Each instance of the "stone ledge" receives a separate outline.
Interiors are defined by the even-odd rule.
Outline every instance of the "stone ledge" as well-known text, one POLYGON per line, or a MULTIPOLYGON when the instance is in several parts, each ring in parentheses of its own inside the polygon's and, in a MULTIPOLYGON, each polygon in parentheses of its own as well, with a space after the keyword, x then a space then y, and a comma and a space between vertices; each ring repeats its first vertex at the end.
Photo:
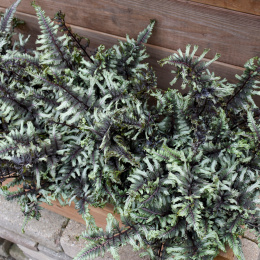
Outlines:
POLYGON ((8 201, 2 196, 0 196, 1 211, 0 214, 0 226, 1 226, 15 233, 28 238, 37 242, 57 252, 61 252, 62 250, 60 243, 60 236, 64 228, 68 224, 68 219, 57 214, 44 209, 41 212, 42 216, 39 221, 34 219, 29 221, 25 228, 25 234, 22 234, 21 232, 24 220, 24 217, 22 213, 19 205, 14 201, 8 201))
POLYGON ((56 252, 52 250, 41 245, 39 245, 38 248, 40 252, 45 254, 46 255, 50 257, 54 260, 72 260, 72 258, 68 256, 63 252, 56 252))
POLYGON ((5 240, 1 238, 0 239, 0 256, 8 257, 9 255, 9 250, 12 244, 12 242, 5 240))
MULTIPOLYGON (((72 220, 70 220, 61 238, 61 245, 63 249, 66 254, 73 258, 82 250, 83 250, 87 243, 85 240, 81 239, 77 239, 78 235, 79 237, 84 230, 85 232, 85 225, 76 222, 72 220)), ((120 248, 119 251, 120 258, 128 260, 128 259, 135 260, 149 260, 149 257, 140 258, 139 255, 142 252, 134 252, 131 246, 127 245, 120 248)), ((112 255, 108 252, 104 254, 104 258, 100 257, 95 258, 95 260, 113 260, 112 255)))
MULTIPOLYGON (((260 260, 260 248, 258 247, 256 243, 255 243, 250 240, 244 238, 240 241, 242 241, 242 249, 246 260, 260 260)), ((236 256, 234 259, 235 260, 237 260, 236 256)))
POLYGON ((85 229, 85 225, 79 223, 73 220, 70 220, 67 226, 64 231, 60 240, 61 246, 65 253, 69 256, 73 258, 84 248, 86 244, 84 240, 75 238, 78 237, 85 229))
POLYGON ((52 258, 48 256, 47 256, 41 252, 39 251, 35 252, 37 251, 31 250, 29 249, 20 245, 18 245, 18 246, 29 259, 32 260, 30 259, 37 260, 53 260, 53 258, 52 258))
MULTIPOLYGON (((12 231, 6 229, 2 227, 0 229, 0 237, 12 242, 16 244, 19 244, 28 248, 35 251, 38 251, 37 247, 38 243, 22 235, 16 233, 12 231)), ((1 222, 0 224, 1 226, 1 222)))
MULTIPOLYGON (((4 257, 0 256, 0 260, 17 260, 13 258, 11 256, 7 257, 4 257)), ((31 260, 31 259, 30 258, 30 260, 31 260)))
POLYGON ((252 231, 248 230, 247 230, 244 235, 243 237, 256 243, 258 243, 257 240, 256 236, 255 235, 252 231))
POLYGON ((30 259, 26 256, 25 255, 23 251, 15 244, 13 244, 10 249, 9 253, 11 257, 12 257, 16 260, 28 260, 30 259))
MULTIPOLYGON (((31 260, 70 260, 78 254, 86 245, 87 241, 77 238, 85 229, 85 225, 79 223, 68 219, 49 211, 45 210, 42 211, 42 217, 39 221, 33 220, 28 223, 25 229, 26 233, 24 234, 21 233, 21 228, 23 224, 24 217, 20 210, 19 204, 18 206, 14 201, 8 202, 0 195, 0 203, 1 207, 0 216, 0 250, 4 250, 0 254, 7 256, 12 243, 19 244, 20 247, 31 260), (5 250, 3 246, 1 247, 5 242, 7 246, 5 250), (1 239, 1 237, 5 238, 6 240, 1 239)), ((246 260, 260 260, 260 250, 254 242, 255 238, 251 233, 247 232, 245 234, 246 238, 242 239, 243 250, 246 260)), ((133 252, 132 247, 130 246, 125 246, 119 249, 119 253, 122 259, 141 260, 148 260, 148 257, 144 258, 139 257, 139 252, 133 252)), ((111 255, 108 251, 103 258, 99 257, 95 260, 113 260, 111 255)))

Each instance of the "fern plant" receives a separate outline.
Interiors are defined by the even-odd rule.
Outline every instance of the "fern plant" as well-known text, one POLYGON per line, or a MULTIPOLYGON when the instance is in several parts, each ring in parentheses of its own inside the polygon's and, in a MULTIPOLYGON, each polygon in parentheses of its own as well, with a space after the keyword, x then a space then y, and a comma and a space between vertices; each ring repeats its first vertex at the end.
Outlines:
POLYGON ((13 27, 18 23, 12 16, 21 0, 17 0, 4 14, 0 23, 0 111, 1 123, 0 146, 0 184, 9 179, 9 184, 2 185, 1 192, 8 200, 17 198, 27 219, 40 217, 40 203, 58 199, 63 205, 74 200, 78 210, 86 221, 86 231, 82 236, 90 242, 75 259, 91 259, 109 250, 115 259, 119 259, 118 248, 128 242, 135 250, 144 249, 141 255, 149 255, 150 259, 211 260, 229 244, 238 259, 244 259, 239 238, 247 228, 254 230, 260 242, 260 227, 259 194, 260 182, 259 175, 260 111, 252 97, 259 92, 260 59, 256 57, 249 60, 242 75, 237 77, 237 84, 232 84, 210 72, 207 68, 219 57, 219 53, 211 61, 203 62, 206 51, 199 56, 195 56, 198 47, 187 45, 184 52, 180 51, 160 61, 161 66, 174 66, 172 87, 166 91, 158 90, 154 70, 144 61, 148 56, 144 46, 152 32, 154 21, 134 40, 127 36, 125 42, 119 41, 117 45, 107 49, 101 44, 93 54, 89 50, 89 40, 74 33, 66 24, 64 14, 59 12, 52 21, 37 4, 33 3, 41 31, 37 41, 38 46, 34 51, 25 47, 28 39, 19 34, 19 40, 12 44, 13 27), (98 228, 88 209, 88 205, 102 207, 107 203, 112 203, 116 212, 120 213, 124 228, 109 213, 105 230, 98 228), (182 94, 174 86, 181 85, 186 94, 182 94), (20 188, 10 193, 9 188, 16 185, 20 188))

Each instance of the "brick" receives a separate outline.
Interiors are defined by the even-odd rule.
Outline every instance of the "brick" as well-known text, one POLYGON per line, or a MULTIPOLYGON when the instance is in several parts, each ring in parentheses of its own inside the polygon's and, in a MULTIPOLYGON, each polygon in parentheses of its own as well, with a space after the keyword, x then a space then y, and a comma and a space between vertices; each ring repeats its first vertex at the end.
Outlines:
MULTIPOLYGON (((25 228, 25 232, 24 236, 41 244, 57 252, 62 251, 60 244, 60 235, 68 222, 68 219, 55 213, 51 212, 47 210, 43 209, 41 212, 42 216, 39 221, 34 219, 29 221, 25 228)), ((9 230, 22 235, 21 232, 24 220, 24 217, 20 209, 20 206, 14 201, 6 201, 4 197, 0 195, 0 203, 1 207, 0 218, 0 226, 1 226, 9 230)))
POLYGON ((29 259, 23 252, 16 244, 13 244, 10 249, 9 253, 11 257, 12 257, 16 260, 29 260, 29 259))
MULTIPOLYGON (((246 260, 259 260, 259 258, 260 250, 256 243, 255 243, 250 240, 243 238, 242 241, 242 249, 246 260)), ((234 260, 237 260, 236 256, 234 260)))
POLYGON ((5 240, 4 239, 0 238, 0 256, 4 256, 5 257, 9 256, 9 250, 12 244, 12 242, 5 240))
MULTIPOLYGON (((63 249, 66 254, 73 258, 87 245, 87 241, 86 241, 82 239, 77 239, 77 238, 82 232, 86 230, 85 225, 76 222, 72 220, 70 220, 61 238, 61 245, 63 249)), ((119 250, 119 254, 121 259, 142 260, 149 260, 149 257, 140 258, 139 255, 142 252, 134 252, 131 246, 130 245, 126 245, 126 246, 120 248, 119 250)), ((104 257, 99 257, 95 258, 95 260, 113 260, 113 259, 112 255, 109 252, 105 253, 104 257)))
POLYGON ((38 243, 34 241, 33 241, 25 236, 22 235, 6 229, 2 227, 0 229, 0 237, 1 237, 16 244, 19 244, 28 248, 32 250, 38 251, 37 247, 38 243))
POLYGON ((54 260, 72 260, 72 258, 68 256, 63 252, 56 252, 52 250, 41 245, 38 246, 39 251, 46 255, 50 257, 54 260))

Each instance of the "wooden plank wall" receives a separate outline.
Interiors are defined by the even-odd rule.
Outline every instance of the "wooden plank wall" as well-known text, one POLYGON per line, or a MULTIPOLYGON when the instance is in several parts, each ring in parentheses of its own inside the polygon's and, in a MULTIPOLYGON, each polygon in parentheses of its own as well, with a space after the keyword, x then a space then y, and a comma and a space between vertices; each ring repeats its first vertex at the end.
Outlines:
MULTIPOLYGON (((141 30, 146 27, 150 19, 156 19, 156 26, 147 46, 150 57, 150 61, 158 74, 158 86, 166 90, 169 86, 168 82, 171 80, 170 70, 173 69, 169 66, 162 69, 158 66, 157 61, 173 53, 179 48, 184 49, 186 44, 199 45, 200 47, 198 54, 202 52, 204 48, 212 49, 206 58, 212 58, 217 53, 221 53, 221 58, 211 68, 219 75, 235 83, 234 73, 241 73, 243 65, 249 58, 260 55, 260 0, 194 0, 190 1, 182 0, 63 0, 37 0, 36 3, 40 5, 51 18, 59 9, 66 13, 66 20, 75 31, 89 38, 91 42, 90 48, 95 49, 101 42, 107 47, 112 46, 119 39, 124 39, 126 33, 135 38, 141 30)), ((26 34, 32 34, 31 42, 35 42, 35 36, 39 31, 34 10, 31 6, 30 0, 23 0, 18 8, 18 16, 27 23, 20 31, 26 34)), ((14 0, 0 0, 0 11, 11 5, 14 0)))
POLYGON ((243 12, 251 14, 260 15, 260 1, 258 0, 190 0, 192 1, 206 4, 215 6, 220 7, 226 8, 232 10, 243 12))

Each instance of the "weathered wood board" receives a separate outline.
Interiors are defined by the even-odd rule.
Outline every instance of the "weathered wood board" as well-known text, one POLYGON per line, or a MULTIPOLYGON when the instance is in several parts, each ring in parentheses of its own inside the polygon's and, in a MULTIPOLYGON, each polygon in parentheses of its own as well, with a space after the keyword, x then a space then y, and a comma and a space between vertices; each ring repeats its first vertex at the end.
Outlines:
MULTIPOLYGON (((113 35, 123 37, 128 33, 131 37, 135 37, 141 30, 146 27, 150 19, 154 19, 157 21, 153 35, 149 42, 150 44, 172 50, 176 50, 181 47, 182 48, 187 44, 198 44, 201 48, 201 52, 205 48, 209 48, 212 50, 207 57, 211 58, 217 53, 223 54, 219 61, 241 67, 250 58, 260 54, 260 16, 235 11, 189 1, 171 0, 112 0, 90 0, 86 1, 80 0, 76 0, 72 1, 68 0, 39 0, 35 2, 40 4, 47 14, 51 17, 60 9, 66 13, 66 20, 70 24, 113 35)), ((19 6, 18 11, 28 14, 36 14, 30 4, 31 0, 23 0, 19 6)), ((14 1, 12 0, 1 0, 0 7, 7 7, 14 1)))
POLYGON ((260 1, 258 0, 189 0, 192 1, 201 3, 215 6, 233 10, 248 13, 258 15, 260 15, 260 1))
MULTIPOLYGON (((158 61, 170 55, 177 51, 157 46, 151 44, 147 44, 147 50, 150 56, 151 57, 147 60, 155 70, 158 78, 158 86, 163 89, 167 89, 170 87, 169 83, 172 79, 171 70, 174 68, 170 66, 159 67, 158 61)), ((112 46, 117 43, 119 38, 122 42, 125 38, 105 33, 99 32, 93 30, 72 25, 72 30, 80 35, 90 38, 90 51, 92 51, 96 48, 102 43, 108 48, 112 46)), ((34 47, 37 36, 40 32, 37 20, 35 16, 22 13, 18 12, 16 16, 23 20, 27 23, 17 31, 27 35, 31 35, 29 47, 34 47)), ((235 74, 242 74, 243 68, 236 66, 217 61, 210 66, 211 70, 215 72, 215 75, 219 75, 223 78, 227 78, 231 83, 236 82, 235 74)), ((184 51, 185 47, 186 46, 182 46, 184 51)), ((0 8, 0 12, 4 9, 0 8)))
MULTIPOLYGON (((75 208, 75 203, 73 202, 72 201, 71 205, 61 206, 59 202, 57 201, 53 201, 51 206, 45 203, 42 203, 41 206, 46 209, 76 221, 83 224, 86 224, 82 217, 77 211, 75 208)), ((104 230, 106 226, 106 222, 107 214, 109 213, 113 214, 115 218, 119 221, 121 227, 122 225, 121 220, 119 214, 113 213, 113 206, 109 204, 102 208, 97 208, 90 206, 89 205, 89 209, 91 214, 94 218, 97 226, 103 228, 104 230)))

